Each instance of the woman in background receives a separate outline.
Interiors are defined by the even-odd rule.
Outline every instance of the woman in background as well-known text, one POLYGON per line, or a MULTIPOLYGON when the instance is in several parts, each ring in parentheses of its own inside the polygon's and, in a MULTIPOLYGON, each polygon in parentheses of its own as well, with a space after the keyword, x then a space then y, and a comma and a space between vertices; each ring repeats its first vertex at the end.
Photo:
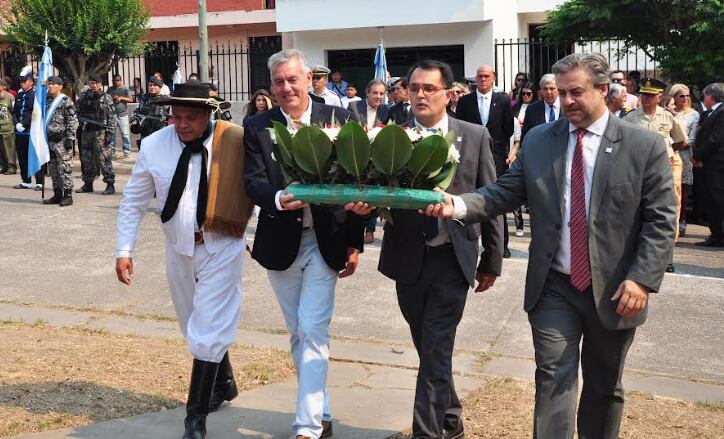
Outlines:
POLYGON ((268 110, 272 108, 273 104, 271 94, 267 90, 263 89, 258 89, 252 96, 250 100, 247 105, 244 120, 260 112, 268 110))
POLYGON ((670 88, 670 93, 673 97, 674 110, 676 115, 676 119, 681 123, 687 136, 687 144, 679 152, 681 158, 683 163, 679 231, 680 236, 685 236, 687 222, 686 221, 686 211, 688 198, 688 194, 693 184, 693 156, 692 152, 697 132, 700 116, 698 112, 692 108, 689 88, 683 84, 675 84, 670 88))

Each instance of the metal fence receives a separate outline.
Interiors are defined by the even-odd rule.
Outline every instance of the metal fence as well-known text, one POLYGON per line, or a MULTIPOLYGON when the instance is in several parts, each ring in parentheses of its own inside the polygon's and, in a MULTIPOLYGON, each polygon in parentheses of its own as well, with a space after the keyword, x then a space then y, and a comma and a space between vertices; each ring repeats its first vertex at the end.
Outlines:
MULTIPOLYGON (((217 85, 219 94, 228 100, 237 101, 248 100, 253 93, 260 88, 269 88, 270 78, 266 64, 268 57, 281 49, 281 38, 277 36, 249 38, 247 47, 238 43, 214 44, 209 51, 209 71, 210 81, 217 85)), ((104 82, 108 85, 114 73, 121 75, 125 85, 132 88, 135 78, 139 80, 144 91, 146 90, 148 78, 156 72, 163 74, 165 84, 171 86, 174 73, 178 68, 185 81, 191 73, 198 73, 200 54, 199 50, 188 47, 179 47, 176 41, 148 42, 144 54, 140 56, 113 59, 104 82)), ((32 65, 37 74, 39 59, 36 55, 10 49, 0 53, 0 76, 8 76, 14 80, 25 65, 32 65)))
POLYGON ((611 70, 621 70, 625 72, 636 70, 641 72, 642 76, 659 76, 658 65, 647 53, 644 49, 637 47, 626 49, 620 40, 595 40, 572 44, 562 44, 534 38, 530 40, 526 39, 509 39, 495 40, 495 69, 497 74, 498 86, 507 91, 511 90, 515 85, 514 79, 518 72, 525 73, 535 85, 542 75, 550 72, 553 64, 565 56, 572 53, 586 53, 597 52, 607 57, 611 70))

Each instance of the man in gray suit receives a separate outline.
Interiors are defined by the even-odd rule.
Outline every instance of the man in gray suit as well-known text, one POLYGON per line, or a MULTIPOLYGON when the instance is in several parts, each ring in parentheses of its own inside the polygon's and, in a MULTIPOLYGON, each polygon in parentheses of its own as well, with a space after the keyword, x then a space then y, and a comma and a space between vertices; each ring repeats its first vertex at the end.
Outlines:
MULTIPOLYGON (((468 291, 478 281, 477 291, 484 291, 492 286, 502 268, 503 236, 501 219, 497 216, 465 225, 455 221, 426 217, 413 210, 392 210, 393 221, 386 222, 378 270, 395 281, 399 306, 410 327, 412 338, 420 359, 413 414, 413 438, 462 438, 464 434, 461 416, 462 410, 452 379, 452 356, 457 325, 462 317, 468 291), (478 241, 480 237, 484 248, 478 264, 478 241)), ((492 139, 484 127, 447 117, 446 109, 450 98, 453 76, 451 68, 446 64, 436 61, 422 61, 410 68, 408 85, 414 118, 409 124, 424 129, 440 130, 444 135, 454 131, 454 146, 460 153, 460 164, 448 190, 452 193, 461 194, 495 181, 495 164, 491 153, 492 139)))
POLYGON ((608 64, 601 54, 572 54, 558 61, 553 67, 566 118, 536 127, 529 132, 511 169, 495 183, 459 197, 446 195, 446 203, 428 207, 426 214, 475 222, 511 211, 527 200, 533 213, 531 228, 532 235, 524 304, 532 329, 536 363, 536 401, 534 419, 534 438, 573 438, 580 357, 584 383, 578 411, 578 438, 618 438, 624 396, 621 380, 626 355, 634 337, 635 328, 646 321, 649 294, 658 291, 672 249, 676 229, 674 193, 666 146, 661 136, 622 121, 607 111, 605 100, 608 88, 608 64))

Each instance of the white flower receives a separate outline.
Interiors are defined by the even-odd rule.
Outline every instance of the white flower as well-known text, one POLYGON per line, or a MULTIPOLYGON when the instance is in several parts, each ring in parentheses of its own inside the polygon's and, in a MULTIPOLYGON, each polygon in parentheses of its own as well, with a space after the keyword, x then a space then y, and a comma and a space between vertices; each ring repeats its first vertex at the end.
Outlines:
POLYGON ((339 134, 340 128, 336 127, 332 128, 322 128, 322 131, 327 135, 330 140, 330 141, 334 142, 339 134))
POLYGON ((269 132, 272 143, 275 144, 277 143, 276 138, 276 133, 274 128, 267 128, 268 132, 269 132))
POLYGON ((276 159, 274 154, 272 151, 271 156, 272 160, 276 162, 276 159))
POLYGON ((415 128, 414 129, 408 128, 404 130, 406 131, 405 132, 408 136, 411 142, 414 143, 422 139, 423 137, 419 129, 415 128))
POLYGON ((382 127, 375 127, 371 129, 366 133, 370 142, 373 142, 377 135, 382 129, 382 127))
POLYGON ((450 144, 448 152, 447 162, 458 163, 460 163, 460 154, 456 147, 455 148, 454 144, 450 144))

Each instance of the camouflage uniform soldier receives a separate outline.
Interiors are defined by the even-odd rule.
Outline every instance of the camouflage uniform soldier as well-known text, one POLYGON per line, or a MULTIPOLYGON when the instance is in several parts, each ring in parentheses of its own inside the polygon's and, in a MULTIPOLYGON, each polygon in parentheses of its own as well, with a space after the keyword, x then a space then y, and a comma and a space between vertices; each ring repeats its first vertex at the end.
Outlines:
POLYGON ((61 206, 68 206, 73 204, 72 195, 73 184, 72 177, 72 151, 78 125, 75 107, 71 99, 61 92, 64 84, 63 79, 57 76, 52 76, 47 79, 48 89, 46 108, 47 134, 50 156, 50 161, 48 166, 53 185, 54 194, 51 198, 44 200, 42 204, 57 204, 61 206))
POLYGON ((131 131, 135 134, 140 134, 140 139, 136 142, 140 151, 140 142, 148 136, 166 126, 167 122, 170 118, 170 111, 168 105, 154 105, 153 103, 161 97, 160 91, 163 84, 161 80, 155 77, 150 77, 148 84, 148 92, 141 97, 138 106, 135 110, 131 119, 131 131))
POLYGON ((93 182, 97 174, 97 168, 99 160, 104 183, 108 184, 102 195, 115 194, 114 182, 115 176, 112 166, 112 149, 110 145, 110 137, 114 134, 115 126, 115 110, 112 98, 103 91, 100 77, 91 74, 88 85, 89 89, 82 93, 77 105, 78 120, 81 127, 81 139, 80 152, 84 185, 75 192, 80 193, 93 192, 93 182))

